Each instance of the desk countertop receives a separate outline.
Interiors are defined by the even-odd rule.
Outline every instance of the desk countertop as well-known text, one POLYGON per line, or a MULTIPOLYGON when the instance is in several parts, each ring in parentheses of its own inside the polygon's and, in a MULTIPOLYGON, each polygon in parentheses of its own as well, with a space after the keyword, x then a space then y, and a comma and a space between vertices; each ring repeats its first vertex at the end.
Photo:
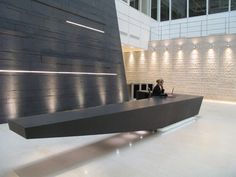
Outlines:
POLYGON ((115 114, 121 112, 131 111, 135 110, 144 109, 150 107, 172 103, 179 102, 186 100, 196 99, 198 97, 202 99, 202 97, 200 96, 186 95, 175 94, 175 96, 173 97, 168 97, 164 98, 158 97, 152 97, 147 99, 137 100, 133 100, 126 102, 114 104, 111 104, 102 106, 92 107, 84 109, 73 110, 61 112, 39 115, 32 116, 20 118, 19 119, 11 120, 12 121, 24 127, 29 127, 56 123, 54 122, 59 122, 82 119, 88 119, 92 117, 102 116, 104 115, 115 114))

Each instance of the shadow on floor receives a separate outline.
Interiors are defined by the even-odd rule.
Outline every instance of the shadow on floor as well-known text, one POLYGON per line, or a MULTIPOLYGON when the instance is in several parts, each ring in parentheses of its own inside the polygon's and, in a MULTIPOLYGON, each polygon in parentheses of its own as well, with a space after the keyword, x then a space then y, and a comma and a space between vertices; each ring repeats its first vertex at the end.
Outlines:
POLYGON ((97 142, 81 147, 77 148, 51 156, 42 160, 36 161, 18 168, 14 170, 15 174, 20 177, 45 177, 58 175, 74 167, 78 167, 95 160, 100 157, 104 156, 116 151, 117 149, 129 147, 135 143, 139 143, 144 141, 148 138, 153 137, 158 135, 158 133, 145 132, 141 131, 139 132, 125 133, 119 134, 97 142))

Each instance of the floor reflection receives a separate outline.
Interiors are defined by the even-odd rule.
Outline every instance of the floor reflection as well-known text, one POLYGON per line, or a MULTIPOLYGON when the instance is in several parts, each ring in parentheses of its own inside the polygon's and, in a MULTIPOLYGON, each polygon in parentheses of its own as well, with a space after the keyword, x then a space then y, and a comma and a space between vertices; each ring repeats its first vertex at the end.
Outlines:
POLYGON ((44 159, 27 164, 18 168, 14 170, 15 175, 19 177, 32 177, 32 175, 35 177, 40 177, 53 176, 58 175, 76 166, 76 167, 84 165, 101 157, 113 153, 119 154, 121 148, 131 148, 137 144, 146 140, 151 137, 154 137, 154 135, 158 135, 158 133, 152 132, 147 132, 141 131, 143 132, 138 132, 126 133, 118 134, 109 138, 81 147, 77 148, 58 154, 49 157, 44 159))

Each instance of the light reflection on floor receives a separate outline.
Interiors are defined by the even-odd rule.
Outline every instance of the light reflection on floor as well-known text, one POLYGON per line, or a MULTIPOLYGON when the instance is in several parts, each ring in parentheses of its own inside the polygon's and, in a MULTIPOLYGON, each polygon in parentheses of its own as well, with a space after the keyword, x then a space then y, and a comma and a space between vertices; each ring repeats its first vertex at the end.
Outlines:
POLYGON ((61 138, 26 140, 9 131, 6 124, 0 125, 0 139, 1 143, 0 148, 0 177, 44 177, 48 176, 65 177, 94 177, 156 177, 196 177, 236 177, 236 131, 235 127, 236 123, 236 112, 234 104, 220 103, 209 101, 205 101, 202 106, 202 109, 197 119, 189 119, 181 124, 163 129, 157 132, 148 132, 144 131, 116 134, 88 136, 61 138))

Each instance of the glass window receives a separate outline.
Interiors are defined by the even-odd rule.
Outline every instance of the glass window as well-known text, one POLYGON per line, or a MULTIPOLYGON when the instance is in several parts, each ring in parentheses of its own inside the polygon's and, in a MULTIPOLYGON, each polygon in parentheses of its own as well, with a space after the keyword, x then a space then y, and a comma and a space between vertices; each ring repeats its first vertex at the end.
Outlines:
POLYGON ((152 0, 151 3, 152 1, 151 10, 151 16, 152 18, 157 20, 157 0, 152 0))
POLYGON ((164 21, 169 20, 169 0, 161 0, 161 21, 164 21))
POLYGON ((189 16, 191 17, 195 16, 206 15, 206 0, 189 0, 189 16))
POLYGON ((228 9, 229 1, 227 0, 209 0, 209 14, 217 13, 221 12, 225 12, 229 10, 228 9))
POLYGON ((236 10, 236 0, 231 0, 231 10, 236 10))
POLYGON ((130 6, 138 10, 139 10, 139 0, 130 0, 130 6))
POLYGON ((174 20, 175 19, 186 18, 187 16, 187 0, 172 0, 172 7, 171 5, 172 13, 172 18, 170 18, 174 20))
POLYGON ((141 11, 145 14, 149 15, 150 13, 150 0, 143 0, 141 1, 142 5, 141 4, 142 10, 141 11))

